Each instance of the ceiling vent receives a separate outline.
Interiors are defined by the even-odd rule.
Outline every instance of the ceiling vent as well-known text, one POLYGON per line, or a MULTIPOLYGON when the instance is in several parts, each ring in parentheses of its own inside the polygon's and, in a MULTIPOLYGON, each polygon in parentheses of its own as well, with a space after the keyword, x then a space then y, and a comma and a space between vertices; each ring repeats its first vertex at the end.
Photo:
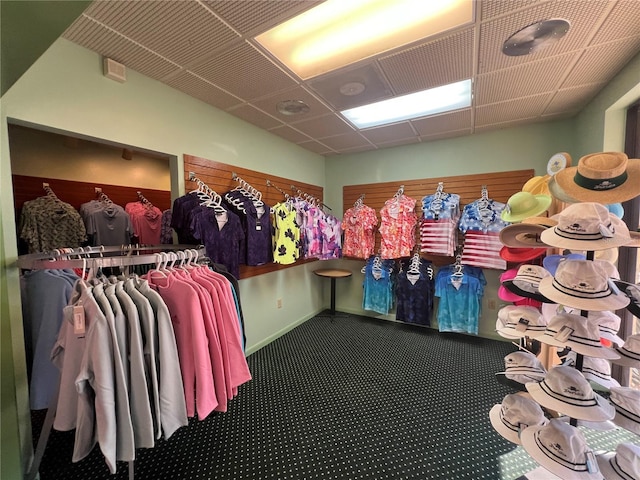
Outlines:
POLYGON ((122 83, 126 82, 126 67, 122 64, 104 56, 103 63, 103 72, 104 76, 115 81, 122 83))

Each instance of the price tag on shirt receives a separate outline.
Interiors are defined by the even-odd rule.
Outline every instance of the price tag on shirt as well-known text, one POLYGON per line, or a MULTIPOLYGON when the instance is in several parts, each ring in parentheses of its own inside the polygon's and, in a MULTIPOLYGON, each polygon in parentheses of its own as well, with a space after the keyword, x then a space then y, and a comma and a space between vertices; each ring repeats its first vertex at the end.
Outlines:
POLYGON ((261 222, 258 220, 256 223, 256 231, 261 231, 262 229, 261 222))
POLYGON ((74 334, 79 335, 84 335, 86 330, 85 318, 85 314, 83 306, 73 306, 73 316, 74 334))

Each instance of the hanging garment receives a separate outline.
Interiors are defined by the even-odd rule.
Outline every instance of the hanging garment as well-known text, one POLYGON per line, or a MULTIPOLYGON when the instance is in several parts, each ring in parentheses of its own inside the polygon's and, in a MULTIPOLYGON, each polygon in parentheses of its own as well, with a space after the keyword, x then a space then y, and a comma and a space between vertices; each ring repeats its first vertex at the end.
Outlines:
POLYGON ((417 201, 403 194, 386 201, 380 212, 381 222, 380 226, 381 242, 380 257, 383 259, 392 259, 410 256, 415 243, 415 229, 417 221, 417 217, 414 210, 417 201))
POLYGON ((434 273, 432 265, 430 261, 423 259, 412 260, 403 262, 402 270, 397 275, 395 291, 396 295, 396 319, 401 321, 423 325, 430 326, 431 319, 433 311, 434 289, 434 273))
POLYGON ((48 252, 58 248, 73 248, 81 246, 87 240, 85 227, 80 215, 73 206, 53 196, 43 196, 24 203, 21 211, 18 229, 19 238, 25 242, 29 253, 48 252))
POLYGON ((459 207, 460 197, 459 195, 439 191, 434 194, 423 197, 422 202, 422 219, 420 225, 421 252, 430 254, 448 256, 453 256, 458 243, 457 234, 457 223, 460 216, 460 211, 459 207))
POLYGON ((21 280, 21 292, 23 317, 29 381, 29 390, 30 408, 36 410, 49 408, 52 404, 60 379, 60 373, 58 369, 51 361, 51 351, 54 345, 63 320, 63 309, 69 302, 77 276, 71 270, 35 270, 23 273, 21 280))
POLYGON ((479 267, 505 270, 508 263, 500 257, 500 250, 503 246, 499 239, 499 232, 510 223, 502 221, 500 213, 505 209, 505 204, 489 199, 481 198, 465 206, 459 224, 459 229, 465 236, 462 257, 462 263, 479 267))
POLYGON ((296 220, 297 216, 297 212, 290 201, 276 204, 272 207, 273 257, 275 263, 286 265, 294 263, 300 257, 301 245, 301 232, 300 227, 296 220))
POLYGON ((163 213, 158 207, 138 201, 125 204, 125 212, 129 214, 131 221, 134 234, 138 239, 138 243, 149 245, 157 245, 161 243, 162 220, 163 213))
POLYGON ((345 213, 342 220, 341 227, 344 231, 343 255, 348 257, 367 259, 374 253, 375 245, 375 228, 378 223, 375 209, 364 205, 349 208, 345 213))
POLYGON ((456 332, 478 334, 478 324, 481 311, 481 303, 486 282, 481 269, 464 265, 455 266, 451 265, 442 268, 437 272, 435 284, 435 296, 440 298, 437 314, 438 327, 441 332, 456 332), (453 271, 458 266, 460 271, 453 271))
POLYGON ((322 234, 322 248, 320 258, 322 260, 327 260, 341 258, 342 256, 342 232, 341 221, 334 216, 325 214, 320 220, 320 227, 322 234))
POLYGON ((162 212, 161 227, 160 244, 173 244, 173 236, 171 227, 172 215, 172 209, 167 209, 162 212))
POLYGON ((110 201, 94 200, 81 205, 80 212, 85 225, 86 231, 90 238, 90 244, 94 246, 102 245, 105 246, 117 246, 130 244, 134 231, 129 214, 121 206, 117 205, 110 201))
POLYGON ((223 195, 223 201, 229 209, 239 217, 245 236, 245 251, 241 252, 242 263, 252 266, 262 265, 273 261, 272 234, 272 230, 270 218, 270 207, 260 200, 258 201, 239 190, 232 190, 223 195))
POLYGON ((239 217, 228 210, 221 214, 213 209, 197 205, 193 210, 191 217, 190 231, 196 242, 204 245, 207 255, 211 261, 225 265, 231 274, 239 278, 239 268, 245 247, 245 237, 239 217))
POLYGON ((379 256, 369 258, 364 268, 363 293, 363 309, 367 310, 371 310, 381 314, 388 314, 393 307, 394 295, 393 261, 389 260, 381 260, 379 256))

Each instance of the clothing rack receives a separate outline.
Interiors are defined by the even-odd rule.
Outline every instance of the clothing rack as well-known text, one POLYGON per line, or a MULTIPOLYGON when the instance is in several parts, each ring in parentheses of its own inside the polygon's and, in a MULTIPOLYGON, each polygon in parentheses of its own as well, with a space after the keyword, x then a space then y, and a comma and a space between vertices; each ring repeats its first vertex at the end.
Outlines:
POLYGON ((142 191, 138 191, 136 192, 139 200, 142 204, 149 208, 153 208, 154 205, 140 192, 142 191))
POLYGON ((237 182, 240 183, 240 187, 248 192, 252 196, 256 198, 257 200, 261 200, 262 196, 262 193, 240 177, 234 172, 232 172, 232 179, 237 182))
POLYGON ((222 205, 222 197, 196 176, 194 172, 189 172, 189 180, 197 184, 198 188, 190 193, 196 193, 203 202, 202 205, 212 207, 217 214, 222 214, 226 213, 226 209, 222 205))
POLYGON ((276 185, 272 183, 271 182, 268 178, 266 181, 266 184, 268 187, 271 186, 273 187, 284 196, 286 201, 289 201, 291 197, 290 196, 288 193, 276 185))
POLYGON ((325 204, 317 198, 304 192, 299 189, 294 185, 291 185, 291 189, 296 192, 296 194, 314 205, 318 205, 322 207, 329 209, 327 210, 332 210, 329 206, 325 204))
MULTIPOLYGON (((165 260, 157 253, 161 250, 193 250, 194 246, 182 245, 129 246, 118 247, 91 247, 71 249, 61 249, 50 253, 22 255, 16 260, 19 268, 35 270, 44 269, 86 268, 88 257, 92 263, 92 267, 111 267, 125 265, 140 265, 157 263, 165 260), (139 252, 150 251, 155 253, 140 255, 139 252), (68 257, 78 256, 74 261, 68 257)), ((53 395, 54 405, 48 408, 36 448, 33 461, 25 476, 25 480, 34 480, 37 476, 53 425, 55 417, 59 390, 53 395)), ((128 480, 134 480, 134 461, 128 461, 128 480)), ((204 248, 199 245, 196 249, 196 255, 205 256, 204 248)))

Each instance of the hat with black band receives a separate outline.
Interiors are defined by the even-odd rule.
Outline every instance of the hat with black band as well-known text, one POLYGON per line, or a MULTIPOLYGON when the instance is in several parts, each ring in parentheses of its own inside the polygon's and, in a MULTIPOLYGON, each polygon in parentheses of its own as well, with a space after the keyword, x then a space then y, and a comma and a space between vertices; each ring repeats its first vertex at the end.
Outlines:
POLYGON ((628 201, 640 195, 640 159, 630 159, 623 152, 600 152, 587 155, 580 159, 577 166, 564 169, 557 173, 554 178, 557 183, 568 196, 582 202, 596 201, 606 204, 628 201))

